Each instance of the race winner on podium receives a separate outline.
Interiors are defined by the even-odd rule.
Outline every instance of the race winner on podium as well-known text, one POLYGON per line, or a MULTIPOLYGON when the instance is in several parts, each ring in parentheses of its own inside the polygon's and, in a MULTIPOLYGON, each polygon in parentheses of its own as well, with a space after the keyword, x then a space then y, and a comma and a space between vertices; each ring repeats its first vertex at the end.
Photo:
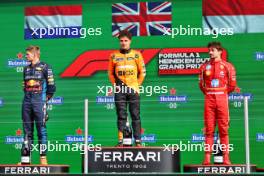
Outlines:
POLYGON ((132 39, 132 34, 127 31, 121 31, 118 37, 120 45, 120 49, 110 54, 108 72, 109 78, 111 82, 114 87, 114 96, 117 116, 118 136, 118 142, 117 146, 123 146, 123 130, 126 125, 128 115, 127 110, 127 106, 128 104, 130 114, 132 121, 133 134, 135 141, 135 145, 139 147, 141 146, 141 131, 140 108, 140 104, 139 87, 143 82, 146 75, 146 71, 145 67, 144 60, 140 52, 137 51, 130 48, 130 46, 132 39))

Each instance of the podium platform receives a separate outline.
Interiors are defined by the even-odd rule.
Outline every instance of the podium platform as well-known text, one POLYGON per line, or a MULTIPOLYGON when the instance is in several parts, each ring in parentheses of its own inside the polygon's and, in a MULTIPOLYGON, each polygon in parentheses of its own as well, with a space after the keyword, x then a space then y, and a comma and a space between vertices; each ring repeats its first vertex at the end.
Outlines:
MULTIPOLYGON (((101 151, 88 151, 88 173, 93 173, 122 172, 156 172, 158 173, 163 172, 167 173, 176 172, 180 172, 180 150, 170 151, 166 150, 162 147, 102 147, 101 151)), ((82 155, 83 160, 85 155, 82 155)), ((84 164, 83 167, 84 172, 84 164)))
MULTIPOLYGON (((242 164, 234 164, 230 165, 184 165, 184 172, 190 173, 197 173, 204 174, 202 173, 223 174, 240 173, 246 173, 246 165, 242 164)), ((251 172, 256 172, 256 165, 251 165, 251 172)))
POLYGON ((256 171, 259 172, 264 172, 264 168, 257 168, 256 171))
POLYGON ((0 167, 0 174, 57 174, 61 173, 64 174, 69 173, 69 165, 24 165, 6 164, 1 164, 0 167))

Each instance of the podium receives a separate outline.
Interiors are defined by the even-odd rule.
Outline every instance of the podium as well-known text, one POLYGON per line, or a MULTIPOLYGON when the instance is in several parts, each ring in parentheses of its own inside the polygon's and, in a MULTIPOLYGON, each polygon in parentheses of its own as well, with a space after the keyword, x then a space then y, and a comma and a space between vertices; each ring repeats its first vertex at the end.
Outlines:
MULTIPOLYGON (((156 172, 158 173, 163 172, 167 173, 176 172, 180 172, 180 151, 178 150, 168 151, 161 147, 102 147, 100 151, 88 151, 88 173, 98 173, 127 172, 156 172)), ((82 159, 84 160, 84 155, 82 155, 82 159)), ((82 168, 84 172, 84 164, 82 168)))
POLYGON ((256 171, 259 172, 264 172, 264 168, 257 168, 256 171))
MULTIPOLYGON (((230 165, 184 165, 184 172, 191 173, 189 172, 193 173, 206 174, 210 173, 215 174, 224 174, 241 173, 246 173, 246 165, 240 164, 234 164, 230 165)), ((256 165, 251 165, 251 172, 256 172, 256 165)))
POLYGON ((4 164, 0 165, 0 174, 60 174, 58 173, 63 174, 69 173, 69 165, 21 165, 9 164, 3 165, 4 164))

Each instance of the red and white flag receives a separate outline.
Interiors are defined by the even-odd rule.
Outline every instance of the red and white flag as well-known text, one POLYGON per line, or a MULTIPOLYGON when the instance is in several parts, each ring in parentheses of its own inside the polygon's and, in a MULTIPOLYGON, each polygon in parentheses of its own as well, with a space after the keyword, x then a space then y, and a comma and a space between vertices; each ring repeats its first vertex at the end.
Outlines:
POLYGON ((207 28, 211 29, 216 28, 233 28, 234 33, 260 33, 264 32, 264 0, 203 0, 203 29, 207 28))
POLYGON ((25 23, 24 25, 25 39, 38 39, 43 38, 47 39, 60 38, 80 38, 80 29, 82 26, 82 5, 65 5, 63 6, 35 6, 25 7, 25 23))

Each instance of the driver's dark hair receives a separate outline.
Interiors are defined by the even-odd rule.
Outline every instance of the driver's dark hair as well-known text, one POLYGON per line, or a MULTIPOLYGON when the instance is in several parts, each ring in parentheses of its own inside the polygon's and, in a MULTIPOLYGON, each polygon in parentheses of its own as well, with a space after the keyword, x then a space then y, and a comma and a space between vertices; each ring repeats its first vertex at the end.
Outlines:
POLYGON ((123 37, 126 37, 131 40, 132 38, 132 34, 126 30, 124 30, 120 32, 118 36, 118 40, 119 39, 123 37))
POLYGON ((223 51, 223 48, 220 42, 217 42, 216 41, 208 43, 207 47, 210 48, 215 48, 219 51, 223 51))

